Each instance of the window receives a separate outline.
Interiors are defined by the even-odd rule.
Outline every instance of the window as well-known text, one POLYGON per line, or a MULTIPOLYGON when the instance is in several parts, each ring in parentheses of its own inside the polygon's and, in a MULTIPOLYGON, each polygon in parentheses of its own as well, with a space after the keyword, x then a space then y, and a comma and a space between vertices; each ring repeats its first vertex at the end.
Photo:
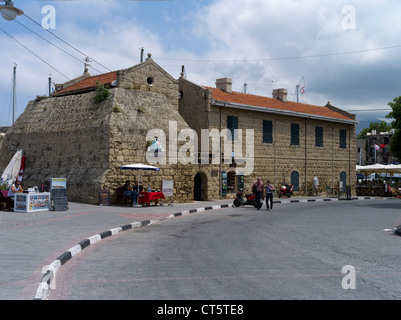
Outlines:
POLYGON ((263 120, 263 143, 272 143, 273 141, 272 123, 272 121, 268 120, 263 120))
POLYGON ((315 128, 315 146, 318 147, 323 147, 323 127, 317 126, 315 128))
POLYGON ((292 122, 291 127, 291 145, 299 145, 299 124, 293 124, 292 122))
POLYGON ((229 135, 228 140, 231 140, 236 141, 238 138, 238 134, 237 129, 238 131, 238 117, 234 116, 227 116, 227 129, 231 131, 231 138, 229 135))
POLYGON ((292 171, 291 174, 291 183, 294 187, 294 191, 299 191, 299 172, 295 171, 292 171))
POLYGON ((346 139, 347 133, 346 135, 346 130, 342 129, 340 129, 340 148, 346 149, 347 147, 346 139))

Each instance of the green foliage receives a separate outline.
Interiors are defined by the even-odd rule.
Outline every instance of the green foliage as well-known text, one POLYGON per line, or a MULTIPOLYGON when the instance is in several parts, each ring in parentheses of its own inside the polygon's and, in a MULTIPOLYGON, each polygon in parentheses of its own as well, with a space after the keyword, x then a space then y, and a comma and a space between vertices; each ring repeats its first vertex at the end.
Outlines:
POLYGON ((103 101, 112 93, 108 90, 109 89, 102 84, 99 84, 99 82, 97 82, 96 94, 94 98, 95 102, 99 102, 98 103, 103 101))
POLYGON ((358 139, 365 139, 367 134, 373 130, 375 130, 381 132, 386 132, 388 131, 393 127, 384 121, 379 122, 381 123, 375 122, 371 122, 368 128, 363 128, 357 136, 358 139))
POLYGON ((122 112, 121 108, 119 106, 115 105, 112 107, 112 111, 115 113, 119 113, 122 112))
POLYGON ((388 104, 392 109, 392 110, 386 117, 386 118, 393 119, 392 126, 393 129, 395 129, 395 133, 392 137, 390 144, 390 149, 393 154, 400 160, 401 158, 401 135, 400 131, 401 127, 401 95, 400 97, 394 98, 393 101, 388 103, 388 104))
POLYGON ((36 102, 38 102, 42 100, 47 98, 47 96, 43 95, 39 96, 38 94, 35 99, 36 102))

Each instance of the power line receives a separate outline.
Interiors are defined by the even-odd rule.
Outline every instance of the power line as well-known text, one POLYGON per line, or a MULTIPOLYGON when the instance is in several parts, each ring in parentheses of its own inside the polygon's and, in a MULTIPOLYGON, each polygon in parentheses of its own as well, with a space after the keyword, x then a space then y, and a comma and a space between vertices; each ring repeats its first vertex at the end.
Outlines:
MULTIPOLYGON (((101 66, 107 70, 111 72, 112 70, 110 69, 98 62, 94 59, 71 45, 53 33, 47 29, 45 29, 46 31, 59 40, 81 54, 89 58, 90 58, 90 60, 96 63, 101 66)), ((24 13, 24 17, 25 16, 34 23, 42 28, 42 26, 37 22, 28 16, 24 13)))
MULTIPOLYGON (((82 61, 78 58, 74 56, 68 52, 58 46, 54 44, 37 33, 28 27, 16 20, 12 20, 15 22, 19 24, 25 28, 39 37, 43 40, 47 42, 68 55, 82 63, 82 61)), ((102 72, 94 68, 92 68, 96 71, 100 73, 102 73, 102 72)))
POLYGON ((0 30, 4 32, 5 34, 11 38, 28 51, 43 62, 57 72, 69 80, 72 80, 69 78, 61 72, 44 60, 39 56, 16 39, 4 30, 1 27, 0 30))
POLYGON ((198 59, 186 59, 170 58, 166 58, 156 57, 157 59, 162 60, 182 61, 193 62, 203 62, 208 63, 213 62, 211 63, 222 62, 253 62, 270 61, 291 60, 300 59, 313 58, 333 56, 360 53, 383 50, 394 49, 401 48, 401 45, 394 45, 396 46, 391 46, 376 48, 360 50, 340 52, 334 53, 329 53, 312 55, 302 56, 286 57, 272 58, 250 59, 223 60, 218 60, 204 59, 206 60, 198 59))

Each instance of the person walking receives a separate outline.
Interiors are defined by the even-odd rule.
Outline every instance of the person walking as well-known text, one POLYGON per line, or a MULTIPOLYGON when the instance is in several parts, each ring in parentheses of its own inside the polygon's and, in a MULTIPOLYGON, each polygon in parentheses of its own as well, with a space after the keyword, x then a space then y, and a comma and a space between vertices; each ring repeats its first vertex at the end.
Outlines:
POLYGON ((257 210, 260 210, 261 207, 263 202, 261 202, 263 195, 264 186, 262 182, 260 177, 258 177, 256 182, 252 185, 252 191, 255 195, 255 199, 257 206, 256 205, 257 210))
POLYGON ((270 210, 274 209, 273 208, 273 193, 275 189, 273 185, 270 182, 270 180, 267 180, 266 183, 265 187, 266 195, 266 210, 269 210, 269 200, 270 202, 270 210))

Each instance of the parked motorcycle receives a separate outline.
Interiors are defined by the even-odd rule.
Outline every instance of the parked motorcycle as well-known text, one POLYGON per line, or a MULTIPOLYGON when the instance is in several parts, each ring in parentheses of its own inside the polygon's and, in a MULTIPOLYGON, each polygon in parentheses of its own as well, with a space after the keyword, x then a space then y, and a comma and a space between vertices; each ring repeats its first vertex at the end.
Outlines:
POLYGON ((278 197, 281 198, 283 196, 287 196, 289 198, 293 195, 293 191, 294 187, 293 185, 283 184, 285 185, 281 186, 278 197))
POLYGON ((251 205, 257 208, 257 204, 255 198, 256 197, 255 194, 250 193, 245 195, 246 200, 244 199, 242 190, 239 190, 237 193, 235 198, 233 202, 234 206, 237 207, 248 205, 251 205))

